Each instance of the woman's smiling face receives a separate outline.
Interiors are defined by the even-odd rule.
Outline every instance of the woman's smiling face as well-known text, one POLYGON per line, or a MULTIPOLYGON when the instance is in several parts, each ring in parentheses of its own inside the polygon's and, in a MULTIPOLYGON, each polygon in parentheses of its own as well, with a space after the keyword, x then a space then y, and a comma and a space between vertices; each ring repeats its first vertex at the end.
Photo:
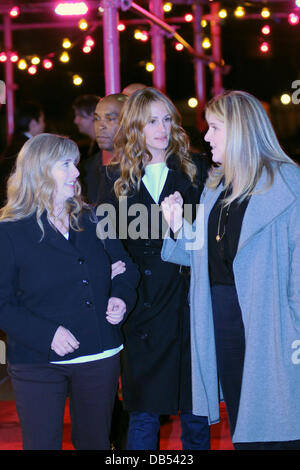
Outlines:
POLYGON ((65 159, 67 160, 62 160, 55 163, 52 169, 52 175, 56 183, 56 187, 54 199, 55 205, 64 204, 66 200, 74 196, 74 186, 79 175, 79 172, 72 159, 65 159))

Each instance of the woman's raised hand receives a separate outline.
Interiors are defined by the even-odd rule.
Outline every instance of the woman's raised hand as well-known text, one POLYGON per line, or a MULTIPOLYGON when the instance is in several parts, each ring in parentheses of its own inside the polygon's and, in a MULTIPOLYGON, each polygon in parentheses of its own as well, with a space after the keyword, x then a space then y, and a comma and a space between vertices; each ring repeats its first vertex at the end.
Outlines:
POLYGON ((165 219, 168 224, 175 234, 181 227, 183 223, 183 199, 180 193, 177 191, 170 195, 163 200, 161 204, 162 211, 165 219))

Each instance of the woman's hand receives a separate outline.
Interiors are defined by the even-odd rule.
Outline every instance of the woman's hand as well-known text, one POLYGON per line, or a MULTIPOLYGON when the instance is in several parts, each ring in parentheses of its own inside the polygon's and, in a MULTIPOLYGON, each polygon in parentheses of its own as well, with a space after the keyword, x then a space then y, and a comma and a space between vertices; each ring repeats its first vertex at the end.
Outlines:
POLYGON ((121 322, 123 319, 126 312, 126 305, 124 301, 122 299, 114 297, 111 297, 108 302, 106 316, 107 321, 112 324, 115 325, 121 322))
POLYGON ((67 354, 74 352, 74 350, 78 349, 80 344, 70 331, 62 326, 59 326, 55 333, 51 344, 51 348, 54 352, 60 356, 64 356, 67 354))
POLYGON ((116 262, 111 265, 111 279, 112 279, 119 274, 121 274, 125 272, 126 270, 126 264, 122 261, 121 260, 116 262))
POLYGON ((162 201, 161 206, 164 217, 167 223, 175 234, 181 227, 183 223, 183 199, 180 193, 177 191, 174 193, 167 197, 162 201))

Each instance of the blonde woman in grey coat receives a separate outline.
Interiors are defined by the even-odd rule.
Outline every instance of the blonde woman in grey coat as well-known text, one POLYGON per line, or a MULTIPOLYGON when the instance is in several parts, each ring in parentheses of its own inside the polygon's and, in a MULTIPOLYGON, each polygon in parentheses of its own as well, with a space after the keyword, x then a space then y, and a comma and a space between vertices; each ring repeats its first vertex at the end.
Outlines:
POLYGON ((191 313, 193 408, 195 414, 208 415, 210 424, 219 421, 219 383, 226 404, 233 442, 236 449, 281 450, 300 449, 300 219, 300 169, 281 149, 264 108, 256 98, 246 92, 232 91, 213 98, 206 108, 208 129, 205 139, 210 143, 215 167, 210 173, 201 197, 196 221, 192 227, 182 223, 182 199, 180 193, 175 193, 164 200, 162 204, 164 215, 175 235, 165 240, 161 257, 167 261, 191 266, 191 284, 190 291, 191 313))

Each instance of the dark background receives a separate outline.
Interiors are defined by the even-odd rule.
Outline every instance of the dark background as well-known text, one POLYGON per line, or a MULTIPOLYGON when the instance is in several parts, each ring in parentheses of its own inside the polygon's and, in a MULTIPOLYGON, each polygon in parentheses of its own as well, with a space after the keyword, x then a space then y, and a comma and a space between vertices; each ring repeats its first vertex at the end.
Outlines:
MULTIPOLYGON (((300 78, 300 25, 290 26, 286 18, 277 18, 273 15, 270 20, 250 19, 236 19, 233 15, 233 9, 238 4, 243 4, 249 14, 257 14, 266 3, 273 13, 289 13, 295 0, 268 2, 254 2, 221 1, 221 6, 228 9, 228 18, 222 21, 222 55, 225 63, 231 66, 229 73, 223 77, 224 88, 241 89, 252 93, 269 106, 274 125, 280 138, 292 153, 299 151, 300 116, 300 105, 283 106, 279 102, 280 95, 284 92, 292 93, 291 85, 293 81, 300 78), (271 53, 264 55, 258 50, 261 37, 260 29, 266 23, 270 24, 272 32, 268 40, 271 44, 271 53)), ((13 32, 13 44, 20 58, 36 54, 43 58, 50 53, 55 53, 53 70, 47 71, 39 66, 37 75, 32 76, 14 66, 14 77, 17 87, 15 95, 16 104, 21 100, 36 100, 43 104, 46 113, 47 131, 67 134, 76 139, 80 138, 73 123, 72 102, 76 96, 87 93, 93 93, 103 96, 105 92, 102 29, 99 24, 93 31, 83 32, 77 28, 37 29, 13 32), (61 44, 64 37, 68 37, 73 43, 73 48, 69 51, 71 59, 68 64, 59 63, 58 56, 62 50, 61 44), (80 50, 88 33, 95 39, 95 45, 91 54, 85 54, 80 50), (75 73, 81 75, 84 81, 79 88, 73 85, 71 76, 75 73)), ((166 37, 166 92, 179 108, 183 115, 183 123, 187 125, 195 124, 196 112, 187 108, 186 100, 195 94, 193 59, 186 51, 178 52, 174 50, 174 40, 166 37)), ((134 31, 139 25, 127 25, 125 32, 120 33, 120 56, 121 88, 132 82, 140 82, 152 86, 152 74, 145 71, 145 62, 151 59, 151 41, 143 43, 132 38, 134 31)), ((21 2, 15 2, 20 4, 21 12, 18 18, 12 20, 13 23, 56 22, 66 20, 57 16, 49 9, 36 14, 22 13, 21 2)), ((171 13, 165 14, 165 19, 182 18, 185 13, 192 12, 192 4, 187 0, 186 4, 174 4, 171 13)), ((177 32, 193 46, 193 24, 176 22, 177 32)), ((1 139, 0 150, 5 144, 5 106, 0 111, 1 127, 1 139)), ((138 20, 142 18, 131 11, 124 12, 119 9, 120 20, 133 19, 138 20)), ((211 95, 212 78, 210 70, 206 67, 207 100, 211 95)), ((102 16, 95 10, 91 10, 86 18, 90 22, 100 20, 102 16)), ((0 79, 4 79, 4 65, 0 63, 0 79)), ((148 8, 149 2, 138 0, 139 5, 148 8)), ((141 24, 140 29, 150 30, 150 24, 141 24)), ((210 36, 209 26, 204 29, 203 34, 210 36)), ((209 13, 209 7, 204 4, 204 13, 209 13)), ((0 49, 3 50, 2 34, 0 40, 0 49)))

